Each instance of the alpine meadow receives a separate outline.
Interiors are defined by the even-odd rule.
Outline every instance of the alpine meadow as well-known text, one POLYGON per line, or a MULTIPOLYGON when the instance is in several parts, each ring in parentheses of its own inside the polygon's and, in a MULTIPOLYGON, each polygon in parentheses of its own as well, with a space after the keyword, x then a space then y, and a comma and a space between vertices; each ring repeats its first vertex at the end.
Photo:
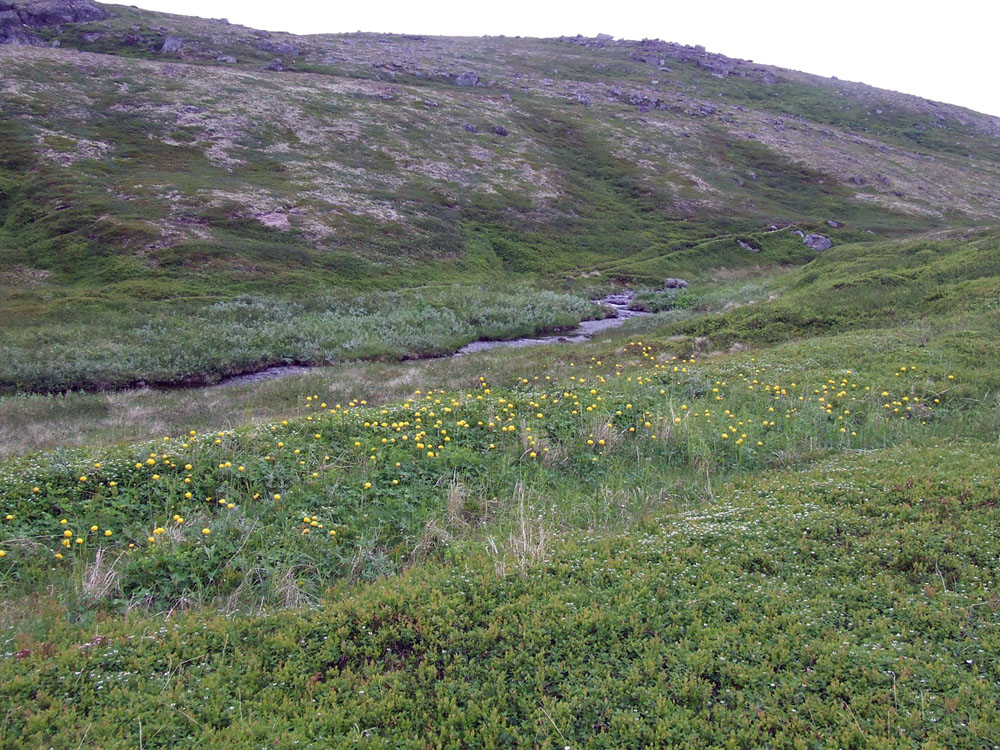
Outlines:
POLYGON ((0 749, 31 748, 922 748, 1000 749, 1000 119, 951 105, 652 39, 461 37, 360 33, 299 36, 85 0, 0 0, 0 749))

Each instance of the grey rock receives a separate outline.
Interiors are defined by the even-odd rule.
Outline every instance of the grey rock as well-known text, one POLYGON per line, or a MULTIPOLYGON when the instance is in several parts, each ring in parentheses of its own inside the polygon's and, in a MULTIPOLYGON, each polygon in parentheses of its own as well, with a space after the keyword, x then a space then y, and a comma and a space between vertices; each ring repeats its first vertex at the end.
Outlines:
POLYGON ((464 123, 463 127, 466 132, 473 133, 479 133, 478 127, 474 125, 469 123, 464 123))
POLYGON ((860 186, 864 184, 864 180, 858 176, 854 175, 849 178, 850 182, 856 185, 860 186))
POLYGON ((805 237, 805 233, 801 230, 795 229, 796 230, 792 230, 792 234, 796 235, 803 238, 805 237))
POLYGON ((752 244, 738 238, 737 242, 740 247, 745 250, 755 253, 760 252, 760 248, 756 247, 752 244))
POLYGON ((2 10, 0 13, 0 31, 7 29, 21 26, 20 16, 13 10, 2 10))
POLYGON ((0 28, 0 45, 23 46, 45 46, 45 42, 36 34, 32 31, 22 26, 13 26, 6 28, 0 28))
POLYGON ((265 30, 261 30, 253 30, 252 33, 254 36, 262 38, 270 38, 270 33, 265 30))
POLYGON ((164 40, 160 50, 161 53, 173 53, 179 51, 184 44, 184 39, 176 36, 167 36, 164 40))
POLYGON ((687 288, 691 285, 688 281, 680 278, 668 278, 664 280, 663 286, 667 289, 680 289, 687 288))
POLYGON ((215 58, 217 62, 225 64, 236 64, 238 59, 233 56, 225 54, 220 54, 215 58))
POLYGON ((822 251, 830 249, 833 245, 832 239, 823 235, 810 233, 804 236, 803 239, 803 244, 813 250, 822 251))
POLYGON ((261 40, 254 45, 260 50, 283 56, 298 56, 302 53, 296 45, 286 42, 274 42, 266 40, 261 40))
POLYGON ((266 70, 276 72, 282 72, 286 70, 286 68, 283 62, 280 58, 276 58, 266 65, 261 67, 261 70, 266 70))
POLYGON ((455 85, 462 86, 475 86, 479 84, 480 80, 477 74, 471 71, 470 71, 457 76, 454 81, 455 85))
POLYGON ((503 137, 507 137, 508 133, 507 129, 502 125, 498 125, 494 128, 493 132, 497 135, 503 137))
POLYGON ((81 35, 81 40, 86 43, 94 43, 105 37, 105 34, 100 32, 88 32, 81 35))
POLYGON ((840 228, 844 226, 841 222, 834 220, 829 220, 826 222, 830 227, 835 228, 840 228))
POLYGON ((109 18, 112 14, 102 9, 98 6, 86 0, 47 0, 43 2, 35 2, 18 8, 18 13, 23 24, 31 28, 37 28, 64 24, 100 21, 109 18))

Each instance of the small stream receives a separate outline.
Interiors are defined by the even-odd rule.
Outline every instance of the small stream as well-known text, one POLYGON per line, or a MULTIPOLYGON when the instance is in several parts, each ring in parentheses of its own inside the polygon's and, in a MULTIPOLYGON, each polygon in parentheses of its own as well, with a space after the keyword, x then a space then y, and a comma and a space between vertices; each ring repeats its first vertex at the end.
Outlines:
MULTIPOLYGON (((617 327, 630 318, 647 315, 648 313, 628 309, 632 301, 632 292, 627 292, 608 295, 593 301, 613 310, 614 316, 593 320, 583 321, 577 326, 569 330, 535 337, 527 337, 505 340, 484 340, 472 342, 446 357, 455 357, 502 347, 515 348, 556 343, 579 343, 589 340, 598 332, 617 327)), ((239 385, 286 377, 309 372, 313 367, 298 365, 280 365, 261 370, 257 372, 225 378, 211 387, 239 385)))
POLYGON ((453 356, 459 356, 501 347, 514 348, 555 343, 578 343, 586 341, 598 332, 620 326, 626 319, 649 314, 644 312, 629 310, 632 299, 632 293, 623 293, 610 295, 594 301, 616 311, 614 316, 595 320, 582 321, 578 326, 567 331, 554 333, 536 337, 528 337, 506 340, 475 341, 459 349, 453 356))

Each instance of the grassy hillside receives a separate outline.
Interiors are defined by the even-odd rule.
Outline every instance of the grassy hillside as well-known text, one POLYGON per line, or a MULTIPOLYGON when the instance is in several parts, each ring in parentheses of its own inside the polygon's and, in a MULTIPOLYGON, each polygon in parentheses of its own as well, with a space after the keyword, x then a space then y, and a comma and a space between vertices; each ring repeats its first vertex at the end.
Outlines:
POLYGON ((998 120, 962 109, 651 40, 451 38, 357 34, 299 37, 85 1, 0 1, 0 438, 0 748, 587 747, 990 748, 1000 746, 1000 514, 1000 265, 998 120), (587 340, 445 357, 467 342, 562 329, 607 312, 590 300, 627 287, 647 313, 587 340), (316 366, 280 379, 214 386, 221 378, 281 363, 316 366), (824 252, 803 243, 808 232, 833 240, 824 252))
MULTIPOLYGON (((137 382, 199 382, 284 361, 331 362, 355 355, 330 345, 311 352, 281 332, 292 301, 322 318, 340 317, 340 299, 369 292, 445 284, 484 286, 489 305, 503 306, 511 284, 589 293, 616 283, 653 285, 668 276, 710 274, 714 269, 807 262, 816 255, 782 226, 824 233, 839 245, 996 221, 1000 123, 961 108, 742 61, 655 40, 444 38, 361 34, 294 37, 209 21, 78 1, 68 22, 54 22, 50 3, 17 1, 0 32, 44 46, 0 45, 0 342, 10 363, 25 361, 24 327, 42 336, 32 356, 51 377, 16 366, 0 374, 4 391, 118 387, 137 382), (217 307, 248 296, 270 313, 239 348, 201 336, 218 322, 217 307), (77 365, 68 350, 82 338, 114 341, 124 356, 99 353, 77 365), (195 343, 191 357, 155 355, 171 347, 158 328, 195 343)), ((420 336, 361 356, 417 355, 462 344, 485 332, 457 326, 429 346, 420 336)), ((559 313, 513 321, 502 335, 559 326, 559 313)))

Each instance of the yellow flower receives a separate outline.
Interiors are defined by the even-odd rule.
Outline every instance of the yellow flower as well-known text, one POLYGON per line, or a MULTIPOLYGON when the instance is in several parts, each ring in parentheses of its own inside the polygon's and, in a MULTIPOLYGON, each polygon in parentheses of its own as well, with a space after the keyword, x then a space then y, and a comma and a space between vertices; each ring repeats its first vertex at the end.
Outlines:
POLYGON ((6 552, 4 550, 0 550, 0 558, 6 556, 6 552))
POLYGON ((273 499, 276 501, 280 501, 281 499, 281 495, 276 493, 276 494, 273 495, 273 499))
POLYGON ((99 527, 96 525, 92 525, 90 529, 92 533, 98 531, 99 527))
POLYGON ((208 535, 212 532, 211 531, 209 528, 203 528, 201 531, 202 534, 207 536, 208 535))
POLYGON ((104 535, 107 537, 113 536, 112 535, 112 530, 108 529, 104 531, 104 535))
POLYGON ((66 538, 70 538, 73 536, 73 532, 70 530, 65 530, 62 535, 66 538))

